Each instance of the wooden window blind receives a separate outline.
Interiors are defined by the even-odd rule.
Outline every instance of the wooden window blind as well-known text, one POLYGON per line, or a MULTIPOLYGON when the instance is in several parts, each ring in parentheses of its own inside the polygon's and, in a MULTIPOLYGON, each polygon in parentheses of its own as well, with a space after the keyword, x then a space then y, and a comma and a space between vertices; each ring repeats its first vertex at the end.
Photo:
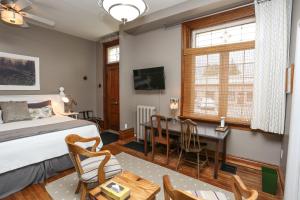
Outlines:
POLYGON ((189 30, 187 34, 187 27, 183 27, 183 37, 193 37, 191 38, 183 38, 184 41, 189 41, 190 43, 186 44, 188 48, 183 48, 182 89, 182 106, 181 112, 182 116, 190 118, 208 121, 219 121, 222 116, 226 116, 226 121, 235 124, 239 124, 246 125, 250 124, 252 100, 254 69, 254 61, 255 55, 254 51, 255 45, 255 22, 239 23, 237 26, 235 20, 235 25, 225 27, 216 30, 212 26, 210 31, 204 32, 200 29, 189 30))

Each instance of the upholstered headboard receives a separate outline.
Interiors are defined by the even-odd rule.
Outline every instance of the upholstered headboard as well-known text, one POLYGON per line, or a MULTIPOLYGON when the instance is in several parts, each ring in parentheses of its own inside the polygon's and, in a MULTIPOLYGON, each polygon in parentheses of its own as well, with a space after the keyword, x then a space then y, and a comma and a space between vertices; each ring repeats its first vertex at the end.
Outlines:
POLYGON ((11 101, 26 101, 29 103, 35 103, 44 101, 51 100, 52 105, 54 113, 57 114, 63 113, 64 111, 64 104, 59 95, 57 94, 53 95, 0 95, 0 102, 11 101))

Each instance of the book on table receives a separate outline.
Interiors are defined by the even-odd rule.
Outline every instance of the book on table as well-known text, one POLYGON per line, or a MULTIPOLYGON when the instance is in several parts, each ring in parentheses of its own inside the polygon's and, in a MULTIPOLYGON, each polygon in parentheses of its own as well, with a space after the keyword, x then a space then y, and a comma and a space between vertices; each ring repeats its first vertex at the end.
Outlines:
POLYGON ((224 132, 228 130, 228 126, 224 126, 224 127, 219 126, 215 129, 217 130, 215 131, 224 132))

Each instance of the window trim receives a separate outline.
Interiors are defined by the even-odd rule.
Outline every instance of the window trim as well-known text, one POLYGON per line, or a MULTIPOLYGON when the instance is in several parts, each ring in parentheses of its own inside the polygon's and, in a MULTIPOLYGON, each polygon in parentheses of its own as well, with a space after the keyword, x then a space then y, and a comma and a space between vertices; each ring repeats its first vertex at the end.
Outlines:
MULTIPOLYGON (((196 48, 192 48, 192 36, 193 38, 192 32, 195 30, 218 26, 225 24, 233 23, 237 21, 246 20, 250 20, 255 18, 255 10, 253 5, 247 6, 232 10, 202 18, 186 22, 182 24, 182 39, 181 72, 182 76, 181 77, 181 105, 180 114, 182 118, 192 118, 187 116, 183 116, 184 94, 184 87, 185 89, 184 80, 184 76, 183 76, 185 69, 185 57, 197 53, 201 53, 201 54, 213 52, 217 51, 228 51, 228 44, 211 47, 196 48)), ((229 44, 232 50, 240 50, 244 49, 248 47, 253 49, 255 46, 255 42, 251 41, 249 42, 245 42, 239 43, 229 44)), ((193 118, 193 120, 214 123, 218 123, 220 120, 214 120, 206 118, 193 118)), ((250 128, 250 124, 240 123, 230 123, 235 127, 250 128)))

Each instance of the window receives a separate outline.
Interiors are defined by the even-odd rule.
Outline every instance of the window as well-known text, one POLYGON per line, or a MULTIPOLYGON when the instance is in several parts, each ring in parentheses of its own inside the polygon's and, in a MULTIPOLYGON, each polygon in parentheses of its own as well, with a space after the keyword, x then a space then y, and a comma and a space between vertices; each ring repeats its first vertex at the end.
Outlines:
MULTIPOLYGON (((221 24, 217 24, 203 28, 199 27, 195 27, 195 24, 204 24, 201 19, 184 24, 182 29, 189 34, 183 34, 183 41, 191 41, 185 44, 184 51, 184 55, 182 85, 182 116, 202 120, 215 121, 219 121, 221 116, 225 116, 227 122, 246 125, 250 124, 252 103, 255 51, 255 24, 252 12, 249 15, 246 19, 243 17, 239 20, 229 21, 225 23, 223 18, 221 24), (190 23, 193 28, 189 27, 190 23)), ((242 17, 246 14, 239 12, 242 17)), ((218 15, 214 20, 218 21, 218 15)))
POLYGON ((107 62, 108 64, 120 62, 119 61, 120 54, 119 45, 115 46, 114 46, 107 48, 107 62))
POLYGON ((208 29, 202 30, 197 30, 193 31, 193 42, 192 46, 195 48, 210 47, 220 45, 237 43, 251 41, 255 40, 255 24, 253 19, 249 19, 251 20, 244 20, 230 24, 222 25, 224 26, 213 27, 208 29), (206 31, 206 30, 214 29, 211 31, 206 31))

